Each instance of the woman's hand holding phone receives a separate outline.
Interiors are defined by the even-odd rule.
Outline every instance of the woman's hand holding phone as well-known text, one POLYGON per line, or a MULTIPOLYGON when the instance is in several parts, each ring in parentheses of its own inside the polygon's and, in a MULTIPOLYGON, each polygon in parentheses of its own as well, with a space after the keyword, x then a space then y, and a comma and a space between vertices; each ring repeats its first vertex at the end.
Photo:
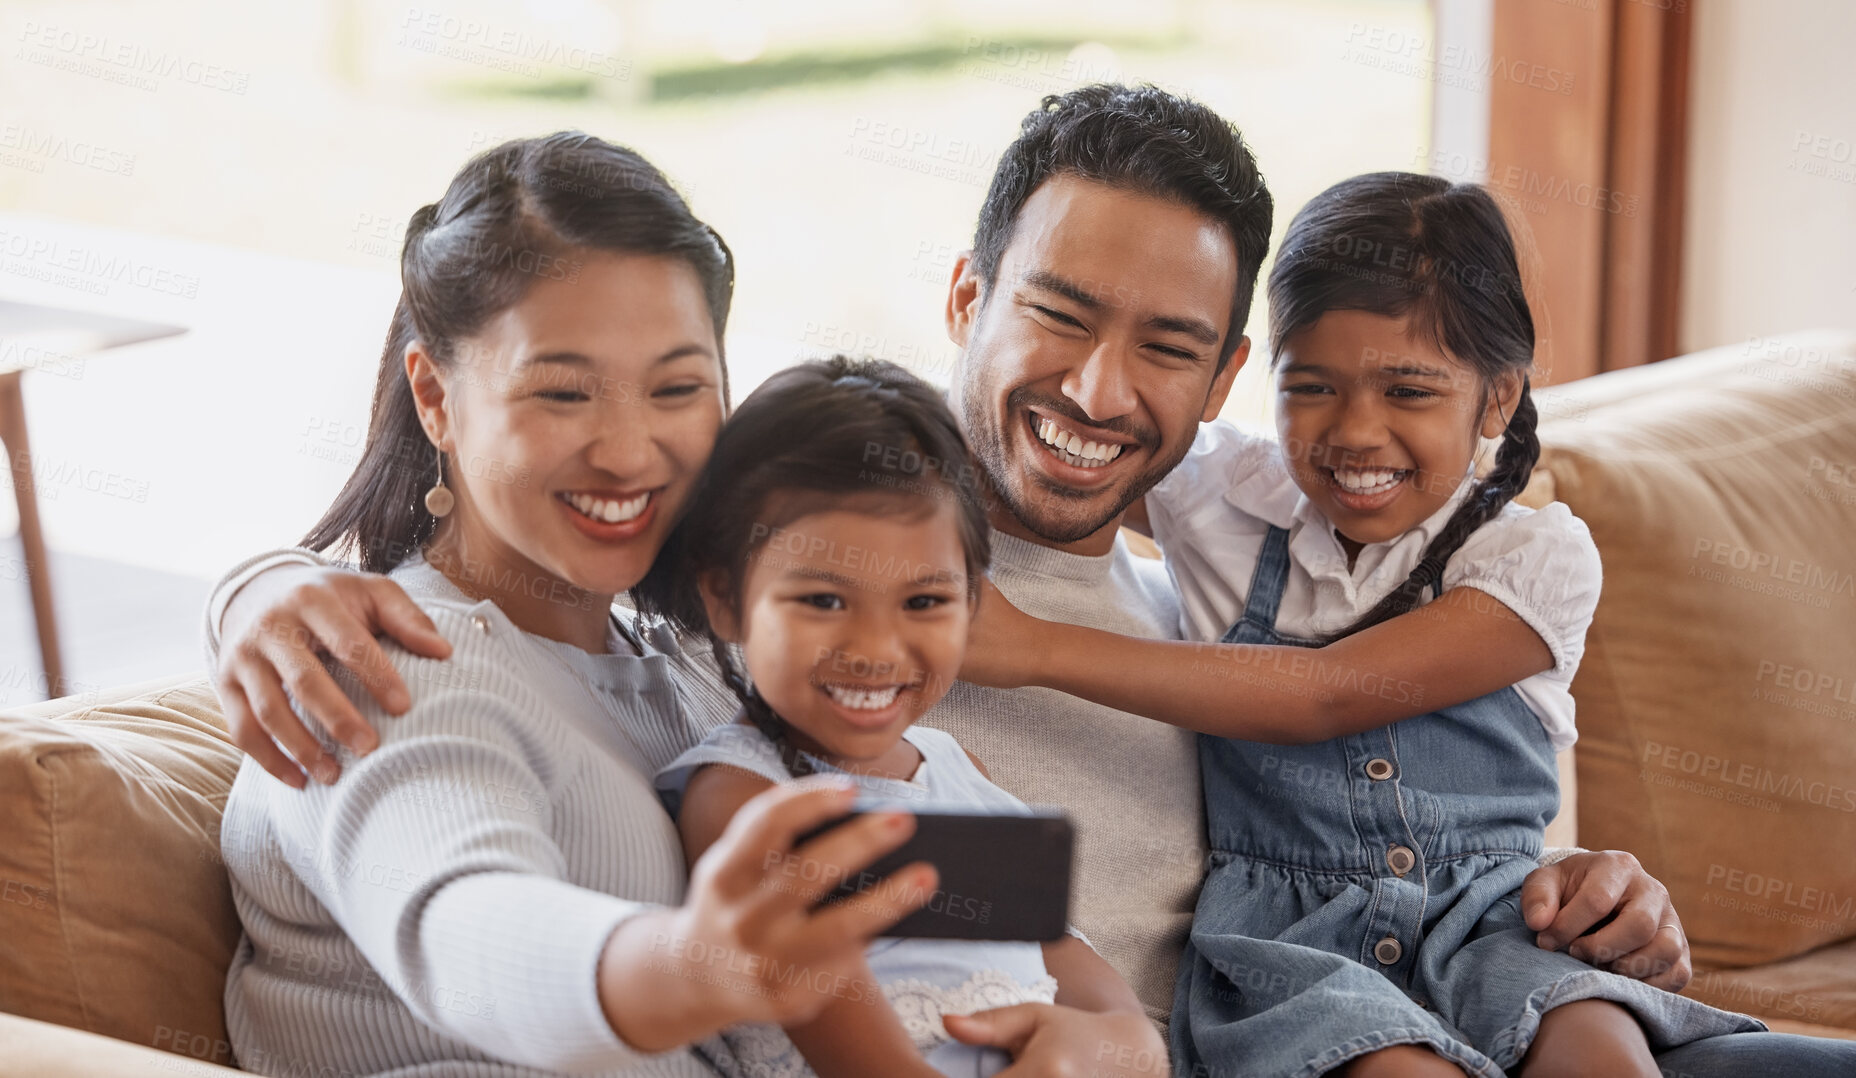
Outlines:
POLYGON ((938 883, 933 867, 921 862, 902 867, 855 901, 813 908, 838 880, 855 875, 884 854, 902 845, 914 831, 914 818, 906 813, 872 812, 799 845, 798 837, 851 809, 855 789, 838 779, 820 778, 775 786, 747 801, 693 867, 684 905, 628 919, 612 934, 598 966, 599 996, 609 1023, 624 1041, 640 1051, 658 1052, 680 1047, 738 1022, 800 1023, 811 1019, 833 1001, 873 990, 864 975, 863 952, 872 939, 929 900, 938 883))

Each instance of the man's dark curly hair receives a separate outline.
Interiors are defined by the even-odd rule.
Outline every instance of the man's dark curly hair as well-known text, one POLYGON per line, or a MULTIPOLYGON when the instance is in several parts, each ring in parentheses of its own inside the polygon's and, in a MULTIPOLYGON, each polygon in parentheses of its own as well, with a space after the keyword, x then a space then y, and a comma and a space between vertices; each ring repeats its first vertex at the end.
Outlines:
POLYGON ((1255 160, 1237 128, 1204 105, 1151 86, 1097 84, 1047 98, 1023 120, 1019 137, 1004 151, 981 210, 973 246, 972 264, 975 275, 990 288, 1025 201, 1046 179, 1065 174, 1186 205, 1224 224, 1236 248, 1238 274, 1231 319, 1219 357, 1220 371, 1243 333, 1272 225, 1273 201, 1255 160))

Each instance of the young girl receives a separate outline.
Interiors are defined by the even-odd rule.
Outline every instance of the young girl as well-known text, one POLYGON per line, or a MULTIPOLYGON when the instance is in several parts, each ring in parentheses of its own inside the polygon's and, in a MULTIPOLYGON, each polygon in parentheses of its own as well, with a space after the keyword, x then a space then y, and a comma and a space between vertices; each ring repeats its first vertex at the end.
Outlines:
POLYGON ((1501 1075, 1506 1068, 1604 1075, 1658 1075, 1651 1051, 1761 1025, 1537 947, 1519 908, 1519 891, 1558 805, 1555 752, 1573 743, 1571 682, 1600 590, 1600 561, 1585 526, 1558 503, 1536 512, 1514 504, 1539 454, 1528 381, 1535 337, 1511 239, 1495 201, 1481 188, 1400 172, 1348 179, 1315 198, 1293 221, 1269 281, 1279 440, 1270 441, 1222 424, 1205 427, 1184 462, 1148 494, 1145 511, 1181 594, 1185 634, 1199 645, 1140 640, 1032 620, 991 596, 974 645, 987 667, 962 674, 994 684, 1040 684, 1199 731, 1212 859, 1176 988, 1172 1054, 1179 1074, 1316 1075, 1358 1060, 1387 1072, 1501 1075), (1492 469, 1478 480, 1474 469, 1481 438, 1501 439, 1492 469))
MULTIPOLYGON (((946 693, 962 661, 973 606, 989 559, 989 533, 957 424, 935 391, 895 365, 838 358, 781 371, 745 400, 723 430, 660 570, 640 591, 640 602, 710 636, 725 678, 743 702, 739 723, 723 726, 659 773, 657 783, 693 860, 714 841, 743 802, 779 781, 816 770, 848 773, 869 795, 922 807, 1023 813, 1026 806, 996 786, 947 733, 911 725, 946 693), (728 644, 739 644, 747 672, 737 667, 728 644)), ((1145 1025, 1158 1060, 1165 1055, 1134 994, 1078 936, 1046 944, 883 939, 867 951, 868 970, 814 1021, 782 1031, 770 1026, 731 1028, 711 1057, 724 1074, 761 1076, 990 1075, 1008 1064, 1004 1053, 952 1041, 941 1018, 1025 1002, 1058 1002, 1145 1025)))

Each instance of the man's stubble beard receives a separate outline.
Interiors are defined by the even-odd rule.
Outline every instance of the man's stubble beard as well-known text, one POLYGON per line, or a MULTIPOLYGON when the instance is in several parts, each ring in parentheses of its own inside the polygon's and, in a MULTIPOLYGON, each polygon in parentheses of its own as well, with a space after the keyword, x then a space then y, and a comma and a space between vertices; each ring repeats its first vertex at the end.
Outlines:
MULTIPOLYGON (((1025 530, 1050 544, 1072 544, 1093 535, 1115 519, 1173 470, 1191 447, 1192 438, 1183 439, 1180 448, 1121 487, 1112 508, 1083 522, 1039 519, 1032 511, 1040 504, 1024 496, 1019 485, 1009 481, 1003 420, 990 412, 993 395, 986 386, 967 383, 959 387, 960 419, 971 449, 985 475, 992 494, 1025 530)), ((1068 488, 1053 485, 1027 467, 1017 477, 1024 486, 1035 486, 1043 491, 1042 505, 1065 501, 1081 505, 1100 495, 1079 494, 1068 488)), ((962 381, 975 377, 984 364, 969 350, 963 359, 962 381)), ((1004 410, 1008 417, 1015 411, 1010 395, 1004 410)))

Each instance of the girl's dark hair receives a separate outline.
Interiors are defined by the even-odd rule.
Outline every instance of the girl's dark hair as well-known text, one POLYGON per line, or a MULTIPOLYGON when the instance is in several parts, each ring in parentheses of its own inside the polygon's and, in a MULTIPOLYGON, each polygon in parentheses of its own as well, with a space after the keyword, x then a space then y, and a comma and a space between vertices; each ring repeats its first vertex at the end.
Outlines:
POLYGON ((688 507, 653 566, 633 594, 641 611, 665 617, 682 630, 708 635, 724 680, 740 699, 750 719, 778 746, 789 771, 797 777, 813 770, 785 735, 785 722, 766 704, 708 621, 698 582, 719 573, 722 595, 737 608, 752 555, 793 520, 826 509, 867 502, 872 512, 903 512, 944 499, 955 500, 969 596, 976 596, 990 559, 990 536, 979 477, 956 421, 939 392, 894 363, 836 356, 779 370, 747 397, 725 424, 687 502, 688 507))
POLYGON ((1155 87, 1100 83, 1048 97, 1022 121, 1020 135, 1003 151, 981 210, 973 244, 972 266, 977 277, 991 286, 1026 200, 1049 178, 1066 174, 1109 186, 1176 202, 1223 224, 1234 246, 1238 273, 1231 316, 1216 368, 1222 372, 1244 331, 1272 226, 1273 202, 1256 161, 1238 129, 1207 106, 1155 87))
POLYGON ((732 254, 715 231, 695 217, 661 172, 633 150, 578 132, 563 132, 539 138, 513 140, 477 155, 460 170, 439 202, 421 208, 411 217, 401 254, 402 290, 381 357, 368 435, 357 467, 326 513, 301 542, 303 546, 353 557, 364 570, 385 573, 429 540, 438 522, 423 506, 423 495, 439 478, 437 454, 421 426, 403 365, 406 346, 418 339, 440 365, 456 361, 459 344, 514 304, 540 279, 574 281, 581 267, 575 253, 595 250, 675 257, 690 265, 702 283, 719 347, 730 307, 734 274, 732 254))
POLYGON ((1281 357, 1285 343, 1332 310, 1356 310, 1389 317, 1409 317, 1413 334, 1426 334, 1445 353, 1472 367, 1483 385, 1477 416, 1483 414, 1494 379, 1509 372, 1522 372, 1522 392, 1503 435, 1493 469, 1476 484, 1425 550, 1420 562, 1402 584, 1336 638, 1354 633, 1416 608, 1425 590, 1440 582, 1446 561, 1479 528, 1525 488, 1540 452, 1536 431, 1537 414, 1526 375, 1533 361, 1535 334, 1512 238, 1497 202, 1482 187, 1414 173, 1382 172, 1354 177, 1332 186, 1306 205, 1290 224, 1268 282, 1272 357, 1281 357))

